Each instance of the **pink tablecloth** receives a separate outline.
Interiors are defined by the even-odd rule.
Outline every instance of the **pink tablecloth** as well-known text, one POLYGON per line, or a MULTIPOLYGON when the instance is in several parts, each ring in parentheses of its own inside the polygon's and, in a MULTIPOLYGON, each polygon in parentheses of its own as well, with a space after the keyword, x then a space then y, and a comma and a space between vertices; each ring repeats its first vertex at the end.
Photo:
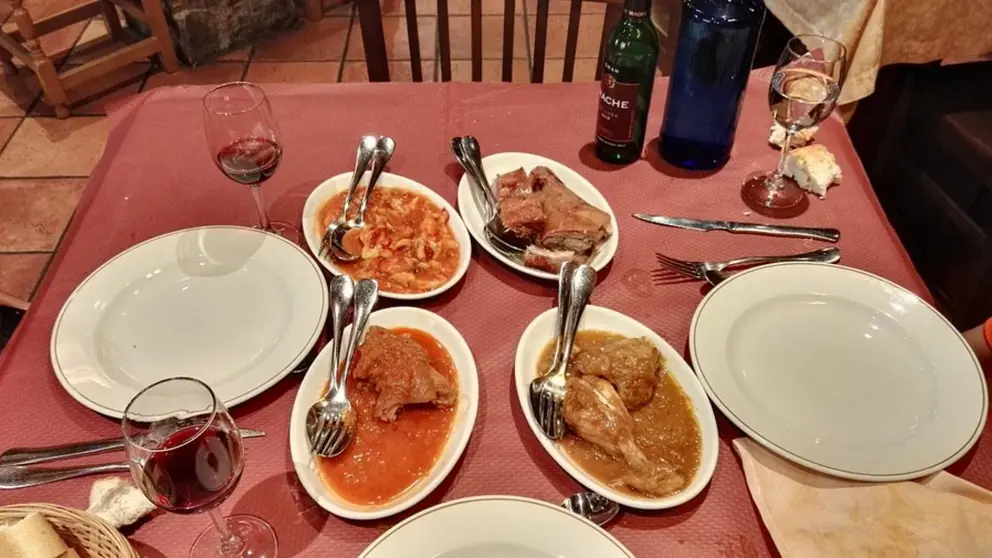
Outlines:
MULTIPOLYGON (((808 241, 677 231, 633 221, 631 211, 730 219, 746 218, 737 190, 744 175, 774 166, 778 153, 766 144, 769 117, 764 84, 754 82, 745 104, 732 163, 711 177, 692 178, 664 168, 650 145, 647 160, 619 169, 598 163, 591 150, 598 84, 526 85, 363 85, 270 87, 272 103, 285 137, 285 158, 276 176, 264 186, 274 218, 298 220, 304 197, 323 178, 352 169, 356 139, 365 132, 389 133, 399 144, 390 169, 433 187, 454 204, 458 169, 447 150, 450 136, 467 133, 478 135, 485 152, 516 151, 540 153, 570 166, 595 183, 611 203, 620 221, 620 247, 612 266, 604 272, 592 302, 622 311, 650 326, 677 347, 685 347, 690 318, 704 291, 698 282, 652 286, 649 279, 656 251, 689 258, 718 258, 750 254, 801 251, 821 246, 808 241)), ((157 90, 116 114, 106 153, 91 182, 64 245, 0 369, 0 447, 75 441, 119 434, 117 423, 86 410, 63 391, 50 369, 48 348, 54 318, 73 288, 102 262, 139 241, 176 229, 207 224, 251 224, 254 214, 247 190, 226 180, 211 162, 201 127, 201 88, 157 90)), ((543 451, 526 426, 511 389, 513 356, 519 335, 534 316, 552 306, 555 286, 519 277, 476 248, 465 280, 449 294, 424 304, 459 327, 477 357, 481 383, 480 416, 467 451, 450 477, 418 510, 443 500, 482 494, 515 494, 556 502, 580 488, 543 451)), ((354 556, 399 517, 375 523, 353 523, 323 514, 297 485, 287 449, 288 416, 299 378, 293 376, 235 411, 241 425, 266 430, 268 437, 247 442, 248 460, 242 483, 223 509, 258 514, 276 526, 284 556, 354 556)), ((660 513, 626 512, 608 529, 639 557, 749 557, 775 554, 748 495, 739 464, 727 441, 740 433, 721 418, 722 441, 717 470, 707 490, 682 508, 660 513)), ((882 275, 920 293, 924 289, 879 207, 843 127, 831 119, 817 136, 835 152, 846 178, 824 201, 813 200, 807 213, 793 222, 842 228, 844 263, 882 275)), ((144 556, 184 556, 207 518, 158 515, 128 534, 144 556)), ((84 508, 90 479, 0 494, 0 504, 43 500, 84 508)), ((953 471, 992 488, 992 445, 985 439, 953 471)), ((659 127, 666 82, 660 81, 650 119, 651 137, 659 127)))

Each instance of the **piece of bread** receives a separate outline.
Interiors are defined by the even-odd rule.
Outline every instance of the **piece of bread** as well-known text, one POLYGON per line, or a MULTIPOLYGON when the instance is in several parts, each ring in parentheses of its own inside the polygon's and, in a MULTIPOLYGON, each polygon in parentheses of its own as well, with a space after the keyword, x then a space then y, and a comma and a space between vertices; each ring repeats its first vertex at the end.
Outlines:
POLYGON ((828 187, 841 182, 841 170, 831 152, 824 146, 820 144, 815 144, 791 150, 786 157, 784 168, 784 175, 794 179, 800 187, 824 199, 828 187))
POLYGON ((90 505, 87 511, 103 519, 116 528, 120 528, 134 523, 155 509, 154 504, 147 499, 140 489, 121 477, 111 477, 98 480, 92 486, 89 501, 90 505))
MULTIPOLYGON (((811 142, 818 129, 818 126, 813 126, 799 131, 794 134, 790 143, 790 147, 801 147, 811 142)), ((786 129, 776 122, 773 122, 768 140, 770 144, 777 146, 781 148, 784 143, 786 135, 786 129)))
POLYGON ((62 540, 46 519, 39 514, 33 513, 28 515, 23 519, 0 532, 0 555, 4 558, 62 558, 68 549, 62 540))

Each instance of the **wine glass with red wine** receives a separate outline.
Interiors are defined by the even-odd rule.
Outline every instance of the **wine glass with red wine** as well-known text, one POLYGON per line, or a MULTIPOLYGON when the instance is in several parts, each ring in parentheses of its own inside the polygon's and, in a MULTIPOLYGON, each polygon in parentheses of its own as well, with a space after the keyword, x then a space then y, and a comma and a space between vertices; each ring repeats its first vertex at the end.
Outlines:
POLYGON ((214 524, 197 538, 190 552, 190 558, 225 558, 229 557, 274 558, 277 553, 277 541, 273 528, 262 519, 249 515, 221 516, 217 508, 234 491, 240 479, 244 464, 243 443, 238 429, 224 405, 206 384, 194 378, 178 377, 157 382, 140 391, 126 407, 122 423, 126 450, 133 478, 148 499, 161 509, 178 514, 208 513, 214 524))
POLYGON ((220 85, 208 92, 204 98, 204 123, 208 145, 215 164, 230 180, 249 186, 256 206, 259 221, 258 228, 279 234, 297 242, 299 241, 299 231, 290 224, 270 221, 265 208, 260 186, 274 174, 281 160, 283 150, 279 130, 267 98, 259 86, 245 82, 233 82, 220 85))

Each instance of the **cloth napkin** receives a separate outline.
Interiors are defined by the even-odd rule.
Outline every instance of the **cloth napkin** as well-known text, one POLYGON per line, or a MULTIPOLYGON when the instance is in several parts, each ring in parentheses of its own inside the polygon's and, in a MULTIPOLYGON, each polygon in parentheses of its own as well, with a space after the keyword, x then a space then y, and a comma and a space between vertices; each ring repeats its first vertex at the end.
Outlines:
POLYGON ((862 483, 828 477, 793 464, 773 454, 748 438, 737 438, 733 444, 741 459, 749 490, 769 533, 784 558, 921 557, 957 558, 992 557, 992 493, 946 472, 940 472, 916 481, 888 483, 862 483))

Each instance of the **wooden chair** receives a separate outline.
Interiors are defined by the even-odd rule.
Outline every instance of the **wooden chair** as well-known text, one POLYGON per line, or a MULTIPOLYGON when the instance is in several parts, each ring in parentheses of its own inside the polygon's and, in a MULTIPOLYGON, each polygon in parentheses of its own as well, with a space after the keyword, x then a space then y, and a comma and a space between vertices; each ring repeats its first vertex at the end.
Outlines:
POLYGON ((70 115, 68 105, 82 99, 74 90, 85 83, 145 58, 157 55, 163 69, 170 73, 178 70, 179 66, 160 0, 93 0, 85 4, 68 9, 39 21, 34 21, 23 5, 23 0, 0 0, 12 9, 11 18, 18 30, 10 33, 0 32, 0 64, 5 75, 17 74, 18 69, 13 62, 14 56, 36 74, 47 104, 51 105, 60 119, 70 115), (60 72, 49 54, 41 49, 39 38, 74 23, 84 21, 97 16, 103 16, 110 34, 121 46, 109 53, 80 65, 71 67, 60 72), (147 38, 134 37, 122 27, 117 9, 119 7, 146 24, 152 35, 147 38))
MULTIPOLYGON (((356 0, 368 72, 369 81, 390 81, 379 0, 356 0)), ((545 61, 549 12, 549 0, 538 0, 537 5, 531 82, 540 83, 544 81, 545 61)), ((451 81, 451 51, 447 0, 437 0, 437 24, 440 55, 440 81, 451 81)), ((571 0, 562 81, 572 82, 577 48, 582 0, 571 0)), ((505 0, 501 81, 510 82, 512 78, 516 0, 505 0)), ((482 81, 482 0, 471 0, 471 41, 472 81, 482 81)), ((416 0, 404 0, 413 81, 423 81, 417 23, 416 0)), ((590 0, 607 4, 603 31, 600 39, 599 58, 597 62, 596 79, 601 78, 603 47, 610 32, 622 15, 622 0, 590 0)), ((676 9, 671 15, 668 29, 662 31, 664 46, 671 44, 678 21, 678 0, 656 0, 676 9)), ((660 57, 663 72, 667 60, 670 65, 671 54, 664 51, 660 57)))

